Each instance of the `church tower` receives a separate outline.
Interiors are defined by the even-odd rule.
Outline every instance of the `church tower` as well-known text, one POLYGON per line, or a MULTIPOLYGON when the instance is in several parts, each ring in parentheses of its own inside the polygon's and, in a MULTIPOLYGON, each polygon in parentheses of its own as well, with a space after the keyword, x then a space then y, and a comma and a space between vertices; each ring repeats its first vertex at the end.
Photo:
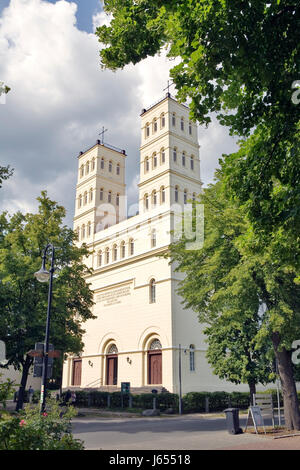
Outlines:
POLYGON ((180 205, 181 209, 189 201, 195 199, 201 190, 199 148, 197 132, 197 126, 189 120, 189 108, 179 103, 167 93, 165 98, 148 108, 142 110, 141 118, 142 130, 140 154, 139 212, 143 213, 154 210, 158 206, 165 205, 166 208, 180 205))
POLYGON ((89 243, 93 242, 95 233, 101 230, 120 222, 126 218, 126 206, 125 163, 126 155, 125 151, 109 145, 105 144, 98 140, 94 146, 85 151, 80 153, 78 157, 78 177, 76 189, 76 198, 74 222, 74 229, 78 235, 79 241, 89 243))

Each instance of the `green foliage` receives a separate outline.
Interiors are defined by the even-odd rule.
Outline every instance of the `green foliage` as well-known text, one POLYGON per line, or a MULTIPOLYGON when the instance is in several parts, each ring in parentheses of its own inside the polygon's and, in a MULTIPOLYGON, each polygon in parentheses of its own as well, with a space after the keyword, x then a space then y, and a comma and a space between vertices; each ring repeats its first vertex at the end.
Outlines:
MULTIPOLYGON (((2 404, 3 408, 6 408, 6 401, 12 397, 15 387, 17 386, 14 381, 13 381, 9 379, 5 381, 0 381, 0 403, 2 404)), ((3 374, 0 373, 0 379, 3 374)))
POLYGON ((13 169, 11 169, 9 165, 6 167, 0 166, 0 189, 2 186, 3 181, 8 179, 13 173, 13 169))
MULTIPOLYGON (((40 284, 34 277, 34 273, 40 269, 42 256, 45 246, 50 242, 56 247, 55 276, 53 284, 53 294, 51 314, 50 342, 54 344, 55 348, 65 353, 79 353, 83 348, 82 337, 84 331, 82 324, 89 319, 95 318, 90 311, 93 304, 92 293, 83 277, 88 273, 83 261, 88 252, 85 246, 78 248, 74 243, 76 239, 74 232, 62 223, 65 215, 65 209, 47 197, 47 193, 43 192, 39 199, 39 208, 36 214, 23 214, 19 212, 10 217, 6 214, 1 214, 0 223, 0 336, 5 342, 8 364, 19 368, 24 366, 26 359, 26 354, 29 350, 34 349, 35 343, 43 340, 45 333, 45 325, 48 297, 48 283, 40 284)), ((28 359, 26 365, 30 365, 28 359)), ((62 364, 63 355, 60 360, 62 364)))
POLYGON ((24 411, 15 416, 6 416, 0 420, 0 450, 84 450, 83 443, 79 440, 74 438, 71 433, 71 419, 77 414, 73 407, 69 407, 62 417, 62 411, 58 403, 50 400, 47 404, 47 413, 41 414, 37 406, 33 407, 27 406, 24 411))

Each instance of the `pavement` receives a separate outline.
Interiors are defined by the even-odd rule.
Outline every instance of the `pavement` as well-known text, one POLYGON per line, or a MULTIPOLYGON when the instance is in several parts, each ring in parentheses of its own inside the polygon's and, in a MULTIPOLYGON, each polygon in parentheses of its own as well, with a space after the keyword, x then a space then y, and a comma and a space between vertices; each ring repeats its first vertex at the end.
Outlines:
MULTIPOLYGON (((238 435, 232 435, 227 432, 225 417, 217 415, 211 416, 200 414, 192 414, 180 416, 140 417, 115 417, 111 418, 92 416, 78 417, 73 420, 73 432, 75 437, 83 440, 87 450, 194 450, 296 450, 300 450, 300 436, 277 439, 260 435, 245 433, 238 435)), ((244 429, 246 418, 241 416, 240 424, 244 429)))

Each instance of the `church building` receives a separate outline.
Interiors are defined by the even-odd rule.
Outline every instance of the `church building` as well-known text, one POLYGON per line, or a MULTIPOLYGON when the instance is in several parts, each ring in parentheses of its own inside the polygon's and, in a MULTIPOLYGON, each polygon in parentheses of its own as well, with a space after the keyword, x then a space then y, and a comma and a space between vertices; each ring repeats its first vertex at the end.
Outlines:
POLYGON ((127 214, 125 175, 126 152, 100 141, 78 156, 78 177, 74 223, 74 229, 78 234, 78 243, 86 243, 91 253, 86 262, 93 272, 86 278, 93 291, 95 304, 92 310, 96 318, 85 323, 84 350, 79 357, 69 357, 64 364, 63 387, 114 391, 119 390, 122 382, 130 382, 131 391, 166 390, 174 393, 196 391, 232 390, 237 387, 214 376, 205 357, 206 343, 202 331, 205 326, 199 324, 196 313, 183 308, 182 299, 176 292, 180 275, 163 255, 173 240, 179 215, 201 192, 199 145, 196 125, 189 120, 189 107, 178 103, 168 92, 165 97, 147 109, 142 109, 141 126, 139 204, 127 214))

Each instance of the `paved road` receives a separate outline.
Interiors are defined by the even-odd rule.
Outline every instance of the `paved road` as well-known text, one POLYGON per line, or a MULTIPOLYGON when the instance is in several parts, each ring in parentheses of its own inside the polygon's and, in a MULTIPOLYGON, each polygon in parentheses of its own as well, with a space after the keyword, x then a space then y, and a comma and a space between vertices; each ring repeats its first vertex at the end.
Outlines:
MULTIPOLYGON (((203 450, 222 449, 237 446, 253 445, 262 439, 269 439, 247 434, 231 435, 226 431, 226 423, 224 418, 206 418, 195 414, 190 416, 176 417, 129 418, 103 418, 91 417, 77 418, 73 420, 73 430, 75 437, 83 440, 87 449, 124 450, 203 450)), ((242 427, 245 420, 241 419, 242 427)))

